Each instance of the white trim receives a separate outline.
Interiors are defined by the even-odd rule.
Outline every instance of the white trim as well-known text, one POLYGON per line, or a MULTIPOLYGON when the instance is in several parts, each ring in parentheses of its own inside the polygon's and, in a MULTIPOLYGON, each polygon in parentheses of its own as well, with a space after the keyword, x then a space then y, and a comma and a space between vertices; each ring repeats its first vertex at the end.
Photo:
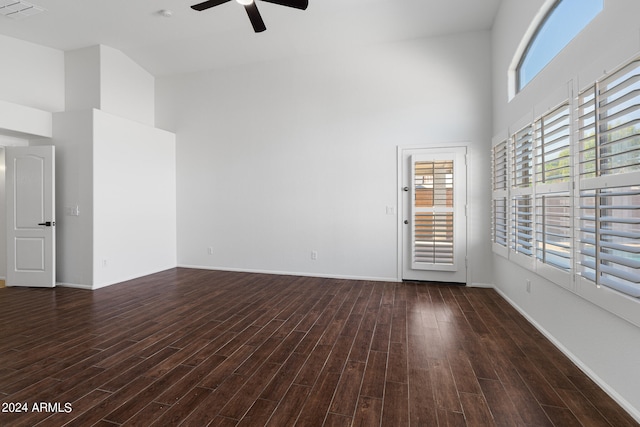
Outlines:
MULTIPOLYGON (((549 264, 546 264, 536 258, 535 261, 535 273, 544 278, 570 291, 575 291, 573 281, 574 272, 573 268, 569 271, 564 270, 549 264)), ((575 263, 571 260, 571 267, 575 263)), ((572 236, 572 245, 574 241, 572 236)))
POLYGON ((88 290, 92 290, 94 289, 90 286, 92 285, 80 284, 67 283, 61 282, 57 282, 56 285, 58 287, 63 287, 88 290))
MULTIPOLYGON (((503 246, 497 243, 493 242, 492 243, 492 249, 493 253, 504 258, 508 259, 509 257, 509 246, 508 248, 509 241, 507 237, 507 246, 503 246)), ((507 236, 508 238, 508 234, 507 232, 507 236)))
POLYGON ((532 109, 518 119, 513 122, 508 126, 507 133, 509 137, 509 141, 511 141, 512 137, 519 132, 528 126, 533 126, 535 119, 533 109, 532 109))
POLYGON ((396 256, 396 281, 402 281, 403 259, 403 250, 402 246, 403 242, 403 223, 405 214, 403 204, 403 190, 402 186, 403 178, 402 174, 403 170, 402 163, 403 150, 412 149, 408 147, 396 146, 397 186, 396 184, 397 192, 397 200, 396 204, 397 208, 396 256))
POLYGON ((640 182, 640 171, 631 172, 620 174, 605 175, 597 177, 585 179, 577 179, 576 182, 579 182, 579 190, 591 190, 612 187, 627 187, 631 185, 635 185, 635 183, 640 182))
POLYGON ((595 283, 590 281, 583 277, 578 276, 576 280, 575 289, 576 294, 584 299, 626 321, 640 328, 640 299, 629 296, 606 286, 597 287, 595 283))
POLYGON ((557 109, 567 102, 569 103, 569 107, 571 107, 573 83, 573 79, 572 78, 555 89, 548 91, 548 95, 541 101, 536 104, 533 108, 533 114, 536 121, 538 120, 547 114, 557 109))
POLYGON ((494 287, 495 291, 503 298, 514 308, 533 326, 542 334, 557 348, 566 356, 582 371, 626 411, 637 421, 640 422, 640 411, 638 410, 618 393, 615 389, 610 386, 604 381, 575 355, 550 333, 538 323, 523 309, 519 306, 497 287, 494 287))
POLYGON ((510 247, 509 252, 508 260, 530 271, 535 272, 535 247, 534 252, 531 256, 521 253, 517 252, 510 247))
POLYGON ((539 26, 544 20, 551 9, 555 4, 557 0, 546 0, 532 20, 529 26, 523 35, 519 44, 515 51, 507 72, 508 96, 508 101, 511 101, 517 95, 517 68, 526 50, 533 38, 536 34, 539 26))
POLYGON ((120 278, 115 281, 112 281, 99 284, 93 284, 90 288, 94 290, 121 283, 133 280, 172 269, 177 267, 177 265, 173 265, 169 266, 166 266, 159 269, 155 269, 151 271, 146 272, 120 278))
POLYGON ((396 282, 400 281, 393 277, 360 276, 346 275, 341 275, 321 273, 298 272, 256 269, 251 269, 227 267, 207 266, 184 264, 179 264, 177 268, 187 268, 207 270, 236 272, 253 273, 276 275, 312 277, 332 279, 339 279, 363 281, 396 282))
POLYGON ((489 283, 485 283, 473 282, 466 285, 466 286, 470 288, 476 288, 491 289, 495 289, 495 285, 489 283))

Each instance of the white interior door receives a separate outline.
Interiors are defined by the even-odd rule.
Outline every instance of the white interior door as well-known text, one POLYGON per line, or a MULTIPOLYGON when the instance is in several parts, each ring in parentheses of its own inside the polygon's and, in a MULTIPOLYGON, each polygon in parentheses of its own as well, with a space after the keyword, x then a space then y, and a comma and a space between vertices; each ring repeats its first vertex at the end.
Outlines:
POLYGON ((55 179, 54 146, 35 146, 33 147, 7 147, 5 155, 6 175, 7 249, 7 286, 55 287, 55 179))
POLYGON ((466 147, 452 147, 450 148, 437 148, 402 150, 401 156, 402 192, 402 242, 401 246, 402 272, 402 280, 416 280, 467 283, 466 254, 466 222, 466 147))

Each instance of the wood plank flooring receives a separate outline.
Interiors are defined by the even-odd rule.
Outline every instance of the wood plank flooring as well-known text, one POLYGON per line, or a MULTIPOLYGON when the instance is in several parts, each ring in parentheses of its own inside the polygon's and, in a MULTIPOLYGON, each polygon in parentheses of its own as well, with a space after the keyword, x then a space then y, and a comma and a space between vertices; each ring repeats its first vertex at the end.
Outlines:
POLYGON ((0 403, 1 426, 207 426, 483 426, 637 426, 633 420, 493 290, 431 284, 371 282, 180 269, 175 269, 91 292, 71 288, 42 289, 7 288, 0 290, 0 403))

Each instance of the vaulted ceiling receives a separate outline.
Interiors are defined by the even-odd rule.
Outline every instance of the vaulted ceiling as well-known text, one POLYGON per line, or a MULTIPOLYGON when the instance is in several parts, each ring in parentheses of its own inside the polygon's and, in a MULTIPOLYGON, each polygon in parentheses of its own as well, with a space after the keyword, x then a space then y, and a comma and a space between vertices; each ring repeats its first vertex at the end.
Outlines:
MULTIPOLYGON (((193 11, 189 6, 199 0, 28 0, 33 4, 43 8, 45 12, 17 20, 0 16, 0 34, 63 50, 70 50, 97 44, 103 44, 120 50, 156 76, 224 67, 288 57, 336 52, 345 52, 364 45, 455 33, 490 29, 501 0, 309 0, 309 8, 304 11, 256 0, 267 28, 264 33, 254 33, 243 7, 232 1, 202 12, 193 11), (163 17, 160 10, 171 10, 171 17, 163 17)), ((11 1, 1 0, 0 4, 11 1)))

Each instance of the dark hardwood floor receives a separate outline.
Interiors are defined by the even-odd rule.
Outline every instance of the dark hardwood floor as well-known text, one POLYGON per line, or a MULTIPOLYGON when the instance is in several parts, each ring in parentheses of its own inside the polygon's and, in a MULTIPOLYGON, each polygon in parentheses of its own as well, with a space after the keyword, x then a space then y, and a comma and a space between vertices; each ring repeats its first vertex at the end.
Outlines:
POLYGON ((143 426, 407 426, 632 426, 639 425, 562 354, 493 290, 429 284, 372 282, 176 269, 91 292, 67 288, 46 289, 0 288, 0 420, 1 426, 92 426, 138 425, 143 426))

